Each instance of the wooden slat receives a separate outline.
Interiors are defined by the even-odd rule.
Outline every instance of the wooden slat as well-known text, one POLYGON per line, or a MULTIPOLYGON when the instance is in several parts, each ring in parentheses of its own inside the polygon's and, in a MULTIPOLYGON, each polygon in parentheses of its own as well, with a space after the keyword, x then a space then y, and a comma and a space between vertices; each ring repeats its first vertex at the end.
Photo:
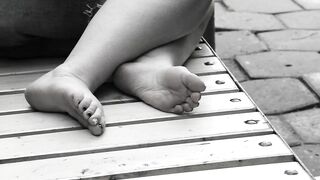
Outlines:
MULTIPOLYGON (((14 114, 0 116, 0 124, 5 124, 5 126, 0 126, 0 137, 7 137, 27 135, 40 133, 55 132, 70 130, 77 129, 81 128, 78 122, 77 122, 66 114, 56 113, 30 112, 32 113, 14 114)), ((240 118, 237 120, 250 119, 258 119, 258 120, 262 119, 259 113, 249 113, 244 115, 239 114, 223 116, 212 116, 211 119, 216 119, 225 118, 227 122, 229 119, 240 118)), ((112 119, 117 118, 108 113, 107 115, 108 119, 112 119)), ((110 125, 109 122, 107 122, 107 125, 110 125)), ((154 116, 158 118, 160 116, 154 116)), ((131 117, 126 117, 129 119, 131 117)))
MULTIPOLYGON (((100 153, 94 153, 83 155, 56 158, 23 162, 4 164, 0 165, 0 179, 54 179, 58 178, 65 179, 77 178, 104 177, 111 175, 121 174, 125 174, 133 176, 138 176, 142 173, 134 173, 160 169, 166 169, 167 173, 170 168, 173 172, 177 167, 177 171, 195 169, 203 167, 209 168, 230 167, 257 164, 290 161, 292 157, 291 152, 276 135, 259 136, 211 141, 153 147, 100 153), (264 141, 269 141, 273 145, 265 147, 258 145, 264 141)), ((46 146, 50 146, 51 141, 48 139, 46 144, 33 145, 33 152, 46 146)), ((91 141, 82 142, 88 146, 98 143, 99 138, 93 137, 91 141)), ((70 142, 64 142, 63 144, 67 149, 70 142)))
POLYGON ((185 65, 189 70, 191 72, 198 75, 205 75, 218 73, 222 73, 226 72, 226 70, 217 57, 205 57, 205 58, 201 58, 191 59, 188 61, 187 61, 185 65))
POLYGON ((209 48, 208 45, 204 44, 206 43, 200 43, 202 44, 198 44, 197 47, 193 53, 192 52, 191 58, 199 58, 203 57, 214 56, 214 55, 209 48))
POLYGON ((146 177, 138 178, 133 178, 129 180, 177 180, 181 179, 186 180, 195 180, 193 179, 210 180, 214 179, 221 180, 233 180, 237 179, 254 180, 297 180, 310 180, 312 179, 297 162, 287 162, 283 163, 277 163, 261 165, 250 166, 230 168, 211 170, 200 171, 181 173, 172 174, 146 177), (295 175, 287 175, 285 172, 289 170, 294 170, 299 173, 295 175))
POLYGON ((228 74, 218 74, 216 75, 212 75, 200 76, 200 79, 205 83, 206 87, 206 89, 204 93, 212 93, 225 92, 229 91, 230 92, 234 92, 239 90, 235 83, 234 82, 228 74))
POLYGON ((37 72, 46 72, 54 68, 60 64, 66 59, 64 58, 35 58, 33 59, 0 59, 0 76, 8 75, 21 74, 37 72))
MULTIPOLYGON (((11 92, 7 90, 3 90, 4 94, 0 96, 0 114, 11 114, 15 112, 22 112, 20 111, 26 112, 31 111, 30 107, 25 99, 23 94, 6 94, 11 92)), ((207 88, 205 92, 206 93, 230 92, 235 92, 239 90, 232 80, 229 75, 225 74, 221 74, 217 75, 204 76, 200 78, 205 82, 207 88), (224 81, 226 84, 216 84, 216 80, 224 81)), ((111 84, 106 84, 97 90, 96 94, 98 99, 104 104, 116 103, 127 102, 137 101, 136 99, 130 96, 126 95, 118 90, 111 84)), ((14 85, 17 87, 20 86, 21 81, 17 81, 20 83, 14 85)), ((10 77, 5 75, 4 77, 0 77, 0 78, 10 77)), ((9 87, 6 85, 2 85, 2 87, 9 87)), ((0 86, 0 94, 1 94, 1 84, 0 86)), ((28 76, 31 78, 35 78, 28 76)))
POLYGON ((17 112, 30 112, 31 110, 30 106, 29 105, 25 99, 24 94, 12 94, 8 95, 0 95, 0 115, 5 114, 11 114, 17 112))
POLYGON ((127 149, 128 148, 150 146, 156 144, 170 144, 178 142, 186 142, 201 141, 204 139, 219 139, 224 138, 237 137, 260 134, 269 134, 273 132, 262 116, 258 114, 251 114, 245 114, 231 115, 212 118, 213 117, 207 117, 168 121, 152 123, 110 127, 107 128, 104 135, 98 138, 93 136, 86 130, 79 130, 63 132, 43 134, 0 139, 0 162, 13 161, 19 161, 33 158, 38 159, 37 156, 45 157, 60 156, 64 154, 85 153, 103 150, 127 149), (245 121, 252 118, 259 120, 259 123, 254 125, 245 123, 245 121), (45 145, 40 148, 39 145, 45 145))
POLYGON ((1 94, 18 93, 23 93, 28 85, 28 84, 32 82, 44 74, 45 73, 34 73, 32 74, 15 75, 5 76, 0 76, 0 96, 1 94))
MULTIPOLYGON (((133 102, 135 103, 117 104, 109 105, 104 107, 105 114, 109 116, 108 123, 110 125, 126 124, 131 123, 150 122, 153 118, 154 119, 160 120, 168 118, 180 118, 183 116, 170 113, 166 113, 155 109, 141 102, 133 102)), ((226 94, 208 95, 202 97, 200 101, 200 106, 189 113, 185 113, 186 116, 194 115, 213 114, 220 114, 233 113, 247 111, 251 111, 255 110, 255 106, 248 98, 244 93, 230 93, 226 94), (230 100, 234 98, 242 99, 240 102, 231 102, 230 100)))
MULTIPOLYGON (((45 73, 41 72, 39 73, 24 74, 12 75, 4 76, 0 76, 0 95, 2 94, 23 93, 28 84, 29 84, 45 73)), ((214 91, 216 90, 214 88, 219 88, 221 89, 215 91, 223 91, 224 88, 229 89, 229 88, 236 89, 235 85, 231 79, 227 74, 223 75, 220 75, 204 77, 201 77, 206 84, 210 80, 214 80, 214 82, 217 80, 223 80, 227 82, 226 84, 223 84, 219 86, 211 86, 212 88, 209 88, 214 91), (228 87, 231 86, 233 87, 228 87)), ((109 94, 111 90, 107 90, 110 85, 112 90, 115 88, 110 84, 112 83, 107 83, 103 85, 99 88, 105 90, 103 91, 108 91, 109 94)), ((211 83, 206 85, 209 86, 213 82, 209 82, 211 83)), ((196 61, 196 59, 194 60, 190 60, 192 61, 196 61)), ((124 96, 123 94, 120 96, 124 96)), ((127 96, 126 99, 128 98, 127 96)))
MULTIPOLYGON (((170 113, 167 113, 157 110, 146 104, 142 102, 132 102, 134 103, 117 104, 107 105, 103 106, 105 113, 109 117, 108 122, 110 125, 131 123, 134 121, 148 121, 151 119, 160 119, 167 118, 180 117, 181 116, 170 113)), ((252 111, 255 110, 255 106, 248 98, 244 93, 230 93, 226 94, 208 95, 203 96, 200 102, 200 106, 189 113, 185 113, 185 115, 214 114, 229 113, 248 111, 252 111), (230 100, 234 98, 241 99, 241 102, 231 102, 230 100)), ((24 98, 23 94, 15 94, 13 95, 4 95, 0 96, 0 102, 6 102, 9 104, 0 103, 0 115, 12 114, 16 113, 27 112, 32 112, 32 111, 24 98), (19 99, 15 97, 20 96, 19 99)))

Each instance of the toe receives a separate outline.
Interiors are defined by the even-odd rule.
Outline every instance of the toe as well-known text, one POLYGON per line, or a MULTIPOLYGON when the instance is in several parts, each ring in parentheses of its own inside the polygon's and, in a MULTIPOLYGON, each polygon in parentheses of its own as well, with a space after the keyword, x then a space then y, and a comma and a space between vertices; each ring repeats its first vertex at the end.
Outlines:
POLYGON ((78 107, 84 98, 83 94, 81 93, 76 93, 72 94, 72 102, 73 106, 75 109, 78 108, 78 107))
POLYGON ((176 105, 175 107, 170 110, 170 112, 174 113, 179 114, 183 113, 183 107, 180 105, 176 105))
POLYGON ((101 107, 98 107, 95 112, 89 119, 90 120, 88 120, 90 124, 94 124, 96 125, 89 126, 89 129, 93 135, 100 135, 104 132, 105 126, 105 120, 103 112, 101 109, 101 107))
POLYGON ((194 101, 190 98, 192 97, 188 97, 186 100, 186 104, 187 102, 189 104, 191 108, 194 108, 199 106, 199 103, 197 102, 192 102, 194 101))
POLYGON ((195 103, 198 103, 199 102, 201 98, 201 94, 197 92, 193 92, 190 96, 192 101, 195 103))
POLYGON ((183 82, 185 86, 189 89, 194 92, 201 92, 205 90, 206 88, 206 86, 205 85, 197 75, 190 73, 186 74, 183 78, 183 82))
POLYGON ((92 99, 88 97, 84 97, 82 101, 80 103, 78 107, 79 112, 83 112, 82 113, 86 111, 89 107, 92 101, 92 99))
POLYGON ((83 112, 83 116, 86 120, 87 118, 90 125, 97 125, 98 121, 97 120, 91 121, 94 119, 90 118, 90 117, 95 114, 96 110, 97 110, 98 106, 97 104, 92 102, 89 107, 88 107, 86 111, 83 112))
POLYGON ((96 136, 99 136, 103 134, 105 129, 105 126, 101 124, 99 124, 95 126, 89 126, 88 128, 91 133, 92 134, 96 136))
POLYGON ((191 112, 193 109, 188 103, 184 103, 183 105, 182 103, 183 110, 187 112, 191 112))

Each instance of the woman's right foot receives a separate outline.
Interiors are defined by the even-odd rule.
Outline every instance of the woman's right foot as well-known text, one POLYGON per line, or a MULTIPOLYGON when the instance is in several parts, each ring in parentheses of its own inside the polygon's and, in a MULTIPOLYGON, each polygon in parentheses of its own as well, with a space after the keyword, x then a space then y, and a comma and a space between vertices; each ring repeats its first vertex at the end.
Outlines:
POLYGON ((162 111, 180 114, 184 112, 189 112, 198 107, 201 96, 201 92, 205 90, 205 84, 200 79, 200 78, 190 72, 184 66, 171 66, 163 67, 152 64, 141 62, 124 63, 117 71, 114 77, 114 82, 116 86, 125 92, 138 97, 146 103, 162 111))
POLYGON ((103 110, 101 104, 88 88, 86 84, 81 80, 65 69, 59 67, 54 70, 44 75, 40 78, 31 84, 26 90, 25 95, 26 99, 31 106, 36 110, 52 112, 66 112, 71 116, 76 119, 85 127, 89 129, 92 134, 97 136, 103 134, 105 127, 105 119, 103 110))

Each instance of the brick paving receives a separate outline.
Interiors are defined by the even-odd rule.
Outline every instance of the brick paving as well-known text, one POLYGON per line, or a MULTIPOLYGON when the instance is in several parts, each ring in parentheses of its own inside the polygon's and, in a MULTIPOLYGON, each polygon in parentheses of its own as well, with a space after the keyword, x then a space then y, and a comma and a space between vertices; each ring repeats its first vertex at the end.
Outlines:
POLYGON ((270 52, 265 52, 246 55, 238 56, 237 55, 236 60, 247 73, 250 78, 264 78, 287 77, 299 77, 305 74, 318 72, 320 65, 320 54, 316 52, 309 52, 287 51, 268 51, 270 52))
POLYGON ((295 0, 296 3, 300 5, 305 9, 320 9, 320 1, 318 0, 295 0))
POLYGON ((269 79, 253 80, 242 82, 241 84, 265 114, 269 115, 274 114, 279 114, 293 111, 297 110, 311 106, 315 105, 320 102, 316 97, 302 82, 297 79, 291 78, 277 78, 273 79, 269 79))
POLYGON ((260 38, 267 44, 270 49, 275 50, 286 50, 307 51, 320 51, 320 30, 293 30, 289 30, 277 31, 261 33, 258 34, 259 38, 260 38))
POLYGON ((320 96, 320 72, 318 71, 319 72, 308 74, 306 74, 302 77, 303 79, 308 85, 318 96, 319 98, 320 96))
POLYGON ((268 117, 272 124, 293 149, 294 151, 309 169, 313 175, 320 176, 320 62, 320 0, 219 0, 216 4, 215 19, 216 17, 216 50, 226 65, 241 83, 262 110, 268 117))
POLYGON ((223 0, 224 3, 231 9, 237 11, 253 12, 266 13, 278 13, 294 11, 301 10, 301 8, 290 0, 223 0))
POLYGON ((267 50, 267 48, 265 44, 257 38, 254 34, 249 31, 226 31, 224 32, 217 32, 216 35, 216 44, 217 44, 216 48, 217 52, 221 58, 225 59, 229 59, 233 58, 237 55, 241 55, 250 53, 259 52, 267 50))
POLYGON ((301 11, 297 12, 285 13, 277 15, 277 16, 287 27, 297 29, 320 29, 320 10, 314 11, 316 10, 312 11, 301 11))

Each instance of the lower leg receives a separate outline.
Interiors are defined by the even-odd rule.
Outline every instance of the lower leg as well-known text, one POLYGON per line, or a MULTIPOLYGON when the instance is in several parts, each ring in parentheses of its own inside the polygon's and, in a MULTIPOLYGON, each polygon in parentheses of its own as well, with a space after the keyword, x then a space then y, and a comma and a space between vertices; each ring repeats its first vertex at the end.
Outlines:
POLYGON ((205 19, 195 31, 191 34, 155 49, 138 58, 136 61, 123 64, 117 70, 113 79, 116 86, 125 92, 138 97, 148 104, 163 111, 169 112, 180 113, 184 111, 188 112, 193 110, 193 108, 197 107, 200 96, 200 92, 206 89, 202 81, 195 75, 191 73, 185 68, 181 66, 194 50, 200 39, 210 18, 214 9, 210 9, 207 14, 205 19))

